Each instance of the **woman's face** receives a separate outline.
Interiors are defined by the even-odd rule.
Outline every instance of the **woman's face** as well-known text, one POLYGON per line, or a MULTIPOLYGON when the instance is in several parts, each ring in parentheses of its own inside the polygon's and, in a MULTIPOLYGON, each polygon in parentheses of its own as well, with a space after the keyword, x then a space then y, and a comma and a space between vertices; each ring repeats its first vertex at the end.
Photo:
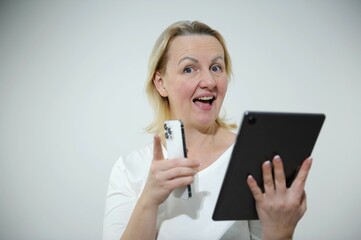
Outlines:
POLYGON ((164 97, 168 97, 170 105, 170 110, 172 119, 180 119, 188 126, 200 127, 202 128, 211 126, 215 121, 220 111, 227 89, 228 82, 227 78, 223 47, 215 37, 204 35, 192 35, 190 36, 179 36, 172 40, 168 52, 168 61, 166 64, 166 70, 164 75, 157 73, 154 81, 159 92, 164 97))

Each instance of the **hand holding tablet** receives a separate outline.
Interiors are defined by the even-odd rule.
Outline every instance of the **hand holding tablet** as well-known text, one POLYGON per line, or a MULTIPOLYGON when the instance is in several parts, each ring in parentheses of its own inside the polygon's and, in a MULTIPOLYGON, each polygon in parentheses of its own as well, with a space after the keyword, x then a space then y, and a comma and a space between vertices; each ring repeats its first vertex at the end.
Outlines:
MULTIPOLYGON (((266 193, 273 194, 270 189, 276 189, 274 183, 284 187, 277 189, 281 191, 296 189, 292 193, 301 191, 295 191, 304 187, 304 181, 307 176, 308 170, 311 164, 310 160, 305 161, 311 154, 324 121, 326 115, 320 114, 297 113, 254 112, 246 112, 243 119, 226 173, 215 208, 213 215, 213 220, 247 220, 258 219, 258 216, 255 205, 255 200, 248 184, 250 184, 253 193, 260 194, 266 193), (294 186, 288 189, 297 175, 294 186), (282 158, 277 157, 271 162, 276 155, 282 158), (248 178, 251 174, 252 178, 248 178)), ((270 204, 266 201, 262 204, 270 204)))

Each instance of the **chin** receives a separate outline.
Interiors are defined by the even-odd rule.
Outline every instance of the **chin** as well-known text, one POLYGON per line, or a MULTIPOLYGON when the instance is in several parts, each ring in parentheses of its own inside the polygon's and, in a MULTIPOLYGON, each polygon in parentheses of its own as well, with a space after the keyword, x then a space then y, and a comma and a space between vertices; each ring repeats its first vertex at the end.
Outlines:
POLYGON ((210 127, 214 124, 216 123, 216 118, 212 117, 213 118, 204 118, 198 119, 195 121, 197 124, 198 125, 201 127, 210 127))

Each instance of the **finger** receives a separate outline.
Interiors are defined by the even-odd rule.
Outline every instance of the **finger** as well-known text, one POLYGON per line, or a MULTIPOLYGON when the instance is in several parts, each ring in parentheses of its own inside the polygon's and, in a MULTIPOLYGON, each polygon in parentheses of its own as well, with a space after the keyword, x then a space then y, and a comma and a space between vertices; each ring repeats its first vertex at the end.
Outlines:
POLYGON ((303 193, 304 189, 308 174, 310 170, 312 163, 312 158, 307 158, 302 164, 300 169, 294 181, 291 186, 292 189, 295 189, 299 196, 297 196, 301 198, 303 193))
POLYGON ((163 160, 164 158, 162 150, 161 140, 159 136, 158 135, 154 135, 153 144, 153 160, 163 160))
POLYGON ((247 179, 247 183, 251 192, 253 196, 256 201, 257 202, 258 202, 262 201, 263 198, 263 194, 256 181, 250 174, 247 179))
POLYGON ((193 183, 194 181, 194 176, 186 176, 178 178, 177 178, 167 181, 166 186, 167 184, 167 188, 173 190, 180 187, 184 187, 193 183))
POLYGON ((180 168, 184 167, 194 169, 192 170, 197 171, 199 167, 199 163, 196 161, 191 159, 181 158, 176 158, 178 159, 165 160, 161 161, 157 161, 157 162, 156 166, 158 170, 165 171, 172 169, 180 168))
POLYGON ((267 161, 263 163, 262 167, 263 177, 263 181, 265 193, 270 193, 274 192, 275 189, 273 180, 272 169, 271 162, 269 161, 267 161))
POLYGON ((186 167, 179 167, 177 168, 173 168, 169 170, 164 172, 165 177, 167 180, 174 179, 182 177, 190 176, 194 176, 197 172, 192 168, 186 167))
POLYGON ((177 158, 173 159, 167 161, 173 165, 173 167, 190 167, 195 168, 199 167, 199 162, 195 160, 187 158, 177 158))
POLYGON ((283 163, 281 158, 279 157, 281 156, 276 155, 273 159, 273 163, 274 179, 275 187, 277 191, 285 191, 286 189, 286 183, 284 169, 283 163))

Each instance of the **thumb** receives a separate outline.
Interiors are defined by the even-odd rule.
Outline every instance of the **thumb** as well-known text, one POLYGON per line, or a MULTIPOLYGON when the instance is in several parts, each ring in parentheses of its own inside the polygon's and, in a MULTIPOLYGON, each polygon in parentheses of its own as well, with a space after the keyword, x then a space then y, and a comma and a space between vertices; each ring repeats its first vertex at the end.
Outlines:
POLYGON ((161 140, 159 136, 158 135, 154 135, 153 146, 153 160, 160 160, 164 159, 163 153, 162 150, 161 140))

